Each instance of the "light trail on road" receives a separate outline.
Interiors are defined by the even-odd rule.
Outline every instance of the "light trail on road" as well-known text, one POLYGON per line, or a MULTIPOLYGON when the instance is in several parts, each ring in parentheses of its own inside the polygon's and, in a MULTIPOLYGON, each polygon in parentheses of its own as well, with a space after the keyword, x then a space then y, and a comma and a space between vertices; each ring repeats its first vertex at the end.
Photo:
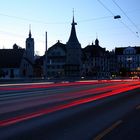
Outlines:
MULTIPOLYGON (((7 126, 23 121, 37 117, 51 113, 61 110, 66 109, 79 105, 91 102, 97 100, 105 98, 112 96, 131 90, 138 88, 140 88, 140 82, 138 81, 131 81, 123 82, 117 81, 117 84, 115 85, 107 85, 104 87, 95 87, 88 90, 77 91, 73 92, 66 92, 57 94, 49 95, 49 96, 46 100, 42 98, 36 98, 36 100, 32 100, 32 104, 36 103, 38 99, 39 100, 40 100, 39 104, 35 104, 38 105, 48 103, 54 103, 59 102, 59 104, 50 106, 49 107, 45 109, 41 109, 37 111, 28 113, 26 114, 20 115, 13 117, 9 117, 8 119, 4 119, 0 120, 0 127, 7 126), (62 103, 65 101, 67 101, 66 103, 62 103)), ((42 88, 47 87, 45 88, 51 87, 55 88, 55 87, 55 86, 64 87, 70 86, 73 88, 80 84, 80 86, 90 85, 91 86, 96 83, 97 85, 103 83, 107 83, 102 81, 100 82, 84 82, 78 83, 80 82, 70 83, 64 83, 48 85, 36 85, 31 86, 31 89, 36 88, 42 88)), ((16 108, 15 106, 15 110, 9 110, 9 112, 15 111, 16 110, 20 110, 24 108, 26 107, 22 104, 21 105, 23 108, 16 108)), ((20 100, 18 99, 20 104, 22 98, 22 94, 20 100)), ((16 88, 19 90, 24 90, 21 88, 16 88)), ((23 101, 28 100, 28 95, 27 98, 23 101)), ((14 104, 18 107, 18 103, 14 104)), ((30 107, 27 103, 27 108, 30 107)), ((107 81, 108 83, 112 81, 107 81)), ((54 88, 54 93, 55 91, 55 89, 54 88)), ((2 90, 4 90, 3 87, 2 90)), ((6 90, 7 86, 5 89, 6 90)), ((26 86, 25 89, 27 88, 26 86)))
POLYGON ((67 86, 77 86, 97 84, 107 83, 120 82, 124 81, 125 83, 125 80, 91 80, 93 81, 88 82, 90 81, 85 81, 73 82, 69 82, 53 83, 48 83, 50 84, 46 83, 48 84, 44 83, 37 83, 39 84, 34 83, 30 84, 32 83, 26 84, 27 83, 23 84, 10 84, 12 85, 8 84, 4 84, 0 86, 0 91, 14 91, 31 89, 44 88, 60 87, 67 86))
MULTIPOLYGON (((0 99, 0 106, 1 108, 0 113, 3 113, 15 111, 31 107, 34 107, 40 105, 52 103, 58 103, 66 101, 72 100, 89 96, 99 94, 106 92, 107 92, 117 89, 115 88, 119 88, 126 87, 133 85, 130 83, 124 83, 122 87, 122 85, 119 86, 118 84, 113 85, 113 82, 112 85, 105 86, 101 87, 92 88, 87 90, 88 89, 84 90, 76 91, 71 92, 66 90, 65 92, 61 93, 61 90, 59 94, 57 92, 53 94, 48 94, 44 92, 39 93, 41 92, 37 91, 38 94, 35 97, 34 93, 35 91, 27 93, 23 95, 24 94, 18 94, 16 98, 14 94, 14 96, 9 96, 7 97, 3 96, 3 95, 1 96, 6 98, 2 99, 4 98, 0 99), (17 105, 18 103, 18 107, 17 105)), ((135 82, 132 84, 137 84, 137 82, 135 82)))

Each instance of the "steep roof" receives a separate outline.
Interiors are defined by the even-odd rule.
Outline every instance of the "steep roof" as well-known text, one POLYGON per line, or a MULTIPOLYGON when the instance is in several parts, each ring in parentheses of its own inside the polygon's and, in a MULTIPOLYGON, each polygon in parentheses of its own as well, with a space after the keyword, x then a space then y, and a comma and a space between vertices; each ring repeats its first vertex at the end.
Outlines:
POLYGON ((72 25, 71 31, 69 39, 67 43, 75 43, 80 44, 77 37, 76 32, 75 25, 76 25, 78 24, 74 21, 74 17, 73 15, 73 20, 71 25, 72 25))
POLYGON ((14 47, 13 45, 14 49, 0 49, 0 68, 18 68, 20 65, 23 55, 25 51, 25 49, 23 49, 19 48, 14 45, 14 47))
POLYGON ((27 36, 29 36, 26 40, 26 42, 33 41, 34 41, 34 38, 32 38, 31 29, 29 29, 29 35, 27 36))
POLYGON ((53 49, 58 48, 58 47, 65 51, 66 51, 66 45, 62 43, 58 40, 58 42, 48 49, 48 52, 53 49))

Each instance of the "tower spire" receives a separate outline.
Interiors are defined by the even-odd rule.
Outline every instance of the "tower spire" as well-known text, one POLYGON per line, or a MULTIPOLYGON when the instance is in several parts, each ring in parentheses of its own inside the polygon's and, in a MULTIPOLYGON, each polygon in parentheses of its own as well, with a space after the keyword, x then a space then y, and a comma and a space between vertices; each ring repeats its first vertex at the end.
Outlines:
POLYGON ((77 24, 74 20, 74 7, 73 10, 73 18, 72 25, 77 25, 77 24))
POLYGON ((73 9, 73 18, 74 16, 74 7, 73 9))
POLYGON ((98 33, 96 31, 96 39, 98 39, 98 33))
POLYGON ((29 38, 31 38, 31 24, 29 24, 29 38))
POLYGON ((73 10, 73 22, 71 23, 74 23, 74 7, 73 10))
POLYGON ((76 25, 78 24, 74 21, 74 8, 73 10, 73 17, 71 25, 72 25, 70 36, 68 42, 69 43, 70 43, 74 42, 79 44, 79 42, 77 38, 75 26, 76 25))
POLYGON ((99 42, 98 35, 96 32, 96 36, 95 45, 98 46, 99 46, 99 42))

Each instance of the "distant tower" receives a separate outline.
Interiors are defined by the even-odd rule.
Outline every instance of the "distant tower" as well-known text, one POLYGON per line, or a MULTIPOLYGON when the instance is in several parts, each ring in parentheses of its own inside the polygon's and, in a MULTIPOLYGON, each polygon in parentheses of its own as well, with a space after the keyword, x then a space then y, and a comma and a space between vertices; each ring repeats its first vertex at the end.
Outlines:
POLYGON ((73 14, 73 18, 71 26, 72 25, 70 36, 68 41, 66 45, 67 54, 66 59, 66 75, 69 76, 78 76, 80 75, 81 63, 81 45, 78 40, 77 38, 75 26, 76 25, 78 24, 74 21, 74 12, 73 14))
POLYGON ((26 40, 26 57, 33 65, 34 61, 34 38, 32 38, 31 29, 30 27, 29 29, 29 36, 26 40))
POLYGON ((97 37, 95 41, 95 46, 99 46, 99 41, 97 37))

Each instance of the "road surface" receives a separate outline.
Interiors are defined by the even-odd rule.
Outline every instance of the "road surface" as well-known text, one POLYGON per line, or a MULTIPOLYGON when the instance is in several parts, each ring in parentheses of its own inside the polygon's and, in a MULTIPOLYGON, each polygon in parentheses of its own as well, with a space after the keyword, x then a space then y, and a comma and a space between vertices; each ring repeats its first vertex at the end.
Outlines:
MULTIPOLYGON (((134 111, 136 107, 139 108, 140 102, 140 81, 134 80, 103 80, 98 81, 85 81, 73 82, 51 83, 35 83, 13 84, 5 84, 0 86, 0 140, 55 140, 97 140, 104 139, 108 137, 113 140, 116 136, 117 126, 121 127, 122 130, 127 127, 122 126, 122 122, 127 118, 132 119, 134 115, 127 115, 134 111), (114 128, 110 128, 111 125, 114 128)), ((124 137, 122 132, 119 137, 124 137)))

